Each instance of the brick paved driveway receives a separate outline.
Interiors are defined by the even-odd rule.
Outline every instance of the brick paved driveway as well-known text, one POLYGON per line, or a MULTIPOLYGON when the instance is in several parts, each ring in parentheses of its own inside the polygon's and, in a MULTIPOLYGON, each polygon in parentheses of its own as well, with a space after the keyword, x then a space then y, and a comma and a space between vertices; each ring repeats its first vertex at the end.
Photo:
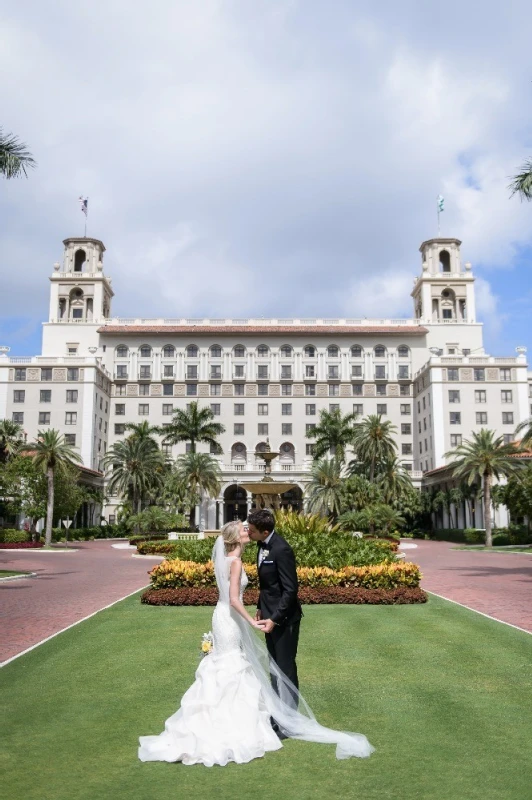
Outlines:
POLYGON ((149 583, 147 572, 157 561, 152 559, 144 560, 130 557, 133 551, 114 549, 110 540, 100 540, 92 542, 75 543, 76 553, 41 553, 0 550, 0 569, 31 571, 37 573, 37 577, 0 583, 0 663, 73 623, 149 583))
POLYGON ((419 564, 423 573, 422 588, 463 604, 469 607, 532 632, 532 555, 524 555, 454 550, 452 543, 415 540, 416 549, 405 549, 406 560, 419 564))

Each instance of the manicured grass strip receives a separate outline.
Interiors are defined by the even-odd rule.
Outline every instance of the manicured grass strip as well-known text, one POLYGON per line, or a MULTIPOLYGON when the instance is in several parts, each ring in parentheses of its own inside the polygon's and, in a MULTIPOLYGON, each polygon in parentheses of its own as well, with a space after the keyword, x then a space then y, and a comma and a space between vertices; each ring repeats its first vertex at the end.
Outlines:
POLYGON ((278 797, 290 800, 337 798, 375 800, 530 800, 532 765, 526 746, 532 738, 532 637, 434 597, 427 604, 398 606, 306 606, 298 660, 302 690, 322 723, 367 734, 378 751, 368 760, 335 761, 333 747, 288 740, 282 750, 248 765, 211 769, 161 763, 141 764, 136 758, 137 736, 158 733, 194 677, 201 634, 210 629, 212 609, 141 606, 138 594, 104 611, 13 662, 0 671, 2 787, 6 797, 28 800, 150 800, 164 798, 216 796, 216 800, 234 800, 249 795, 255 800, 278 797))
POLYGON ((0 570, 0 578, 9 577, 13 577, 18 576, 22 577, 26 575, 30 575, 32 573, 28 572, 16 571, 4 570, 0 570))
POLYGON ((515 553, 532 555, 532 545, 516 546, 488 547, 480 545, 478 546, 459 546, 450 548, 454 550, 461 550, 465 551, 470 550, 477 552, 508 553, 515 553))

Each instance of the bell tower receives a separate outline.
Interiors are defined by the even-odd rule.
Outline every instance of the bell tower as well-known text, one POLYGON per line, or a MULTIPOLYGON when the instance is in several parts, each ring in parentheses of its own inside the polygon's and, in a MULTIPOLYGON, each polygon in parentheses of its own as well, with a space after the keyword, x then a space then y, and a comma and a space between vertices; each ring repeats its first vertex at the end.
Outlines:
POLYGON ((476 323, 474 280, 470 263, 461 264, 460 253, 461 240, 451 238, 437 238, 423 242, 420 247, 422 258, 422 274, 416 279, 412 293, 415 317, 425 324, 450 323, 476 323))
POLYGON ((56 262, 51 280, 49 323, 101 323, 110 316, 112 298, 114 293, 111 287, 111 281, 103 274, 103 256, 106 248, 100 240, 84 237, 64 239, 63 264, 56 262))

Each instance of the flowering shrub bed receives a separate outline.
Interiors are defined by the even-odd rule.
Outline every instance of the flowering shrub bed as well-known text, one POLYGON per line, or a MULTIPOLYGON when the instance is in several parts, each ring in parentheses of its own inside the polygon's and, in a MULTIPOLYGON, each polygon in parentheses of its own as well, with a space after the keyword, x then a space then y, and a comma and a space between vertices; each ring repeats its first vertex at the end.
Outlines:
MULTIPOLYGON (((333 570, 327 567, 297 567, 297 574, 300 587, 320 588, 325 587, 360 587, 368 589, 393 589, 401 586, 414 588, 419 586, 421 575, 418 566, 412 563, 393 562, 359 567, 347 567, 337 570, 333 570)), ((190 561, 166 560, 149 571, 152 589, 215 587, 215 576, 212 562, 200 563, 190 561)), ((250 589, 258 587, 257 565, 245 565, 250 589)))
MULTIPOLYGON (((418 587, 414 588, 401 586, 393 589, 368 589, 349 586, 319 587, 302 587, 299 592, 299 598, 303 604, 381 604, 385 605, 423 603, 428 599, 426 593, 418 587)), ((181 587, 183 588, 149 589, 141 595, 141 602, 145 604, 164 606, 214 606, 218 600, 218 593, 216 588, 210 587, 181 587)), ((244 594, 244 604, 249 605, 256 605, 258 598, 258 589, 248 589, 244 594)))
POLYGON ((14 543, 16 542, 4 542, 0 543, 0 549, 30 549, 42 548, 44 545, 44 541, 33 542, 29 541, 14 543))

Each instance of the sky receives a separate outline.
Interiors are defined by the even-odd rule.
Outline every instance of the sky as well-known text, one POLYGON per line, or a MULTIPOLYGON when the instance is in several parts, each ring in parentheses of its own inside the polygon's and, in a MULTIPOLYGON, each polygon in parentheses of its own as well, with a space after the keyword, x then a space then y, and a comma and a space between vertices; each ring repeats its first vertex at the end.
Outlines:
POLYGON ((411 0, 196 0, 151 0, 150 4, 112 0, 85 2, 23 0, 0 9, 0 124, 28 144, 39 165, 26 180, 1 181, 0 192, 0 344, 11 346, 11 356, 40 353, 41 324, 48 316, 49 276, 62 254, 62 239, 84 233, 78 196, 89 196, 88 234, 106 243, 105 271, 114 281, 113 315, 153 317, 412 317, 412 280, 420 271, 419 244, 437 235, 436 197, 445 196, 440 233, 461 239, 463 261, 471 261, 476 279, 478 317, 485 323, 485 348, 494 355, 513 355, 517 345, 532 347, 532 204, 510 197, 508 182, 532 153, 532 71, 529 60, 532 7, 529 0, 429 3, 411 0))

